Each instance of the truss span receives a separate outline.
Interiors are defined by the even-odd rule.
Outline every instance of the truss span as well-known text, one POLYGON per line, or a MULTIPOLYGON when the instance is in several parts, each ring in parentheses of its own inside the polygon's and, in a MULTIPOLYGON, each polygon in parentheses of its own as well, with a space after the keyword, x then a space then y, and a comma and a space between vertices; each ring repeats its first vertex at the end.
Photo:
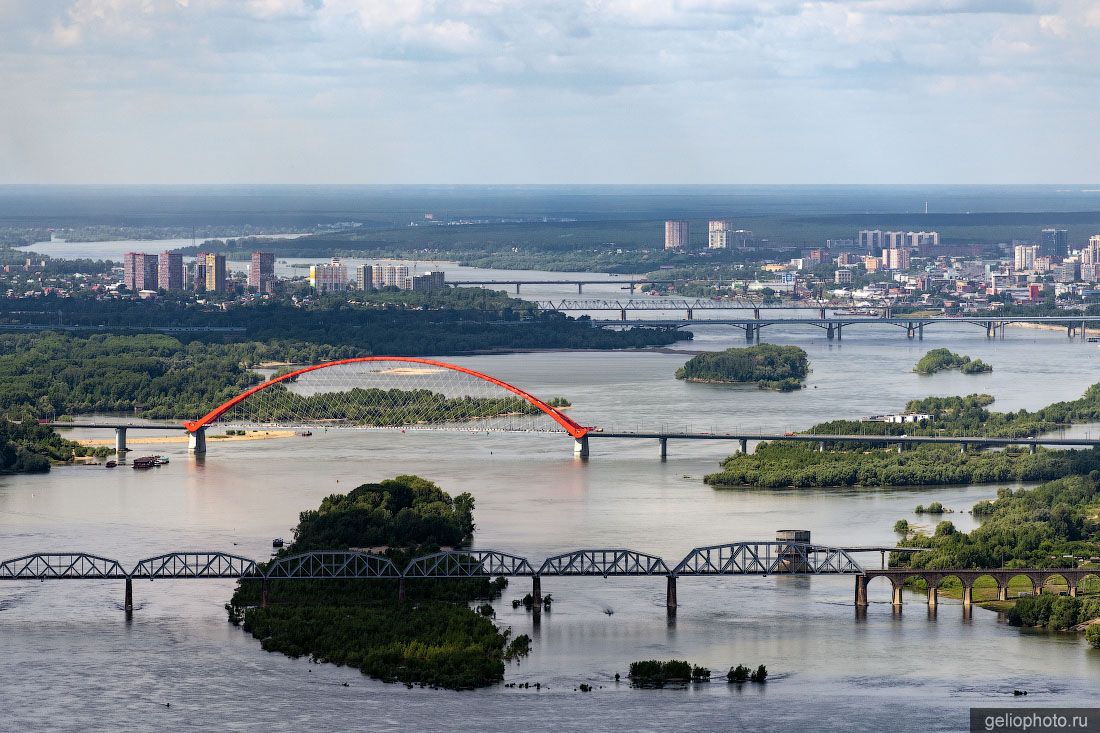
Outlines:
POLYGON ((557 576, 636 576, 669 575, 669 570, 663 558, 627 549, 584 549, 561 554, 547 558, 538 571, 538 575, 557 576))
POLYGON ((307 426, 441 428, 473 430, 563 430, 575 438, 582 438, 592 429, 576 422, 557 407, 509 383, 481 372, 436 360, 416 357, 370 356, 326 362, 281 374, 240 393, 197 419, 183 424, 192 434, 218 421, 259 426, 307 426))
POLYGON ((742 542, 695 548, 673 569, 672 574, 679 576, 708 575, 826 574, 862 574, 863 570, 846 551, 836 548, 793 542, 742 542))
POLYGON ((36 553, 8 560, 0 564, 0 579, 35 579, 39 580, 52 579, 125 579, 129 575, 116 560, 83 553, 36 553))
POLYGON ((467 551, 444 551, 412 559, 402 572, 403 576, 410 578, 450 578, 504 576, 534 576, 534 570, 526 558, 499 551, 487 550, 469 550, 467 551))
POLYGON ((143 579, 168 578, 239 578, 257 575, 256 563, 252 559, 220 552, 174 552, 140 560, 130 573, 130 577, 143 579))
POLYGON ((280 557, 274 560, 268 567, 264 577, 268 579, 356 579, 379 578, 401 578, 402 573, 389 558, 364 552, 346 551, 315 551, 280 557))

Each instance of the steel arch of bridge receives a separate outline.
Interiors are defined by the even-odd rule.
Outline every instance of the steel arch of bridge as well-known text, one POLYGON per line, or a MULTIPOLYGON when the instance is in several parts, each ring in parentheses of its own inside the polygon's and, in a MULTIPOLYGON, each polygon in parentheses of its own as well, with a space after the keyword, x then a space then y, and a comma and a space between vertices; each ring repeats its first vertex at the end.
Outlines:
POLYGON ((412 559, 402 572, 403 577, 412 578, 437 578, 507 576, 530 576, 536 573, 526 558, 495 550, 470 550, 468 551, 444 551, 412 559))
POLYGON ((309 366, 279 376, 255 386, 228 400, 197 420, 182 423, 191 434, 203 429, 233 407, 259 392, 279 383, 294 379, 303 374, 331 367, 350 364, 386 361, 420 364, 446 369, 478 378, 514 394, 540 410, 560 425, 573 437, 578 439, 583 437, 592 429, 576 422, 561 411, 527 392, 508 383, 478 371, 436 360, 416 357, 384 356, 369 356, 342 359, 309 366))
POLYGON ((669 570, 663 558, 627 549, 615 548, 613 549, 583 549, 557 555, 547 558, 538 571, 538 575, 555 576, 636 576, 669 575, 669 570))
POLYGON ((116 560, 85 553, 35 553, 8 560, 0 564, 0 579, 127 579, 129 575, 116 560))
POLYGON ((761 575, 790 573, 801 574, 863 574, 863 568, 845 551, 837 548, 794 542, 743 542, 694 548, 671 572, 676 576, 711 575, 761 575))
POLYGON ((149 579, 164 578, 238 578, 257 576, 257 567, 254 560, 240 556, 219 552, 173 552, 140 560, 129 574, 131 578, 149 579))

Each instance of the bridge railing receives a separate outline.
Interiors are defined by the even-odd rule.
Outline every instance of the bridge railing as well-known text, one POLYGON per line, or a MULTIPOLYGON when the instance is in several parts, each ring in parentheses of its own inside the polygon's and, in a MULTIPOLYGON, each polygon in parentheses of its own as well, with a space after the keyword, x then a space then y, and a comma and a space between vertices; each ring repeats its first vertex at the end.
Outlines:
POLYGON ((130 573, 130 577, 145 579, 168 578, 234 578, 257 576, 257 563, 250 558, 219 552, 174 552, 145 559, 138 562, 130 573))
POLYGON ((538 575, 569 576, 632 576, 669 575, 668 566, 662 558, 652 555, 622 548, 612 549, 583 549, 557 555, 547 558, 538 571, 538 575))
POLYGON ((129 575, 116 560, 85 553, 37 553, 14 558, 0 563, 0 579, 126 579, 129 575))
POLYGON ((495 550, 475 550, 457 551, 444 551, 412 559, 402 572, 403 577, 414 578, 514 576, 530 576, 535 574, 532 566, 526 558, 495 550))
POLYGON ((787 574, 863 574, 863 569, 846 551, 836 548, 805 543, 776 541, 778 542, 743 542, 694 548, 673 570, 672 574, 680 576, 702 575, 787 574))

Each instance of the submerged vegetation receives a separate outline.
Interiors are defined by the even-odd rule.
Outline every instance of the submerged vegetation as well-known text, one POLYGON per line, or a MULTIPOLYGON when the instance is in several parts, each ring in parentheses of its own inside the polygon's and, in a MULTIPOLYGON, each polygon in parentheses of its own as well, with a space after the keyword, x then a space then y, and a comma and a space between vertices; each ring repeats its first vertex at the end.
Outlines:
MULTIPOLYGON (((468 607, 473 601, 497 598, 507 582, 477 576, 467 580, 422 580, 408 583, 406 602, 398 599, 397 580, 331 581, 271 581, 268 605, 258 605, 258 584, 243 581, 227 606, 230 619, 260 640, 265 650, 351 666, 381 680, 462 689, 488 685, 503 679, 505 661, 528 653, 531 641, 526 635, 509 640, 510 632, 498 630, 488 615, 468 607)), ((383 553, 400 566, 413 556, 468 542, 474 529, 470 494, 452 497, 430 481, 414 476, 400 476, 377 484, 365 484, 344 495, 329 495, 318 509, 302 512, 293 544, 281 551, 283 555, 313 550, 384 547, 383 553)))
POLYGON ((991 372, 993 367, 981 361, 981 359, 971 360, 969 356, 961 355, 944 348, 938 348, 930 351, 919 360, 913 370, 919 374, 930 375, 942 371, 953 369, 959 369, 964 374, 971 374, 991 372))
POLYGON ((693 382, 716 383, 757 383, 761 388, 788 391, 799 389, 809 370, 809 362, 806 352, 799 347, 768 344, 759 344, 749 347, 728 349, 718 352, 701 354, 692 358, 676 371, 676 378, 693 382))

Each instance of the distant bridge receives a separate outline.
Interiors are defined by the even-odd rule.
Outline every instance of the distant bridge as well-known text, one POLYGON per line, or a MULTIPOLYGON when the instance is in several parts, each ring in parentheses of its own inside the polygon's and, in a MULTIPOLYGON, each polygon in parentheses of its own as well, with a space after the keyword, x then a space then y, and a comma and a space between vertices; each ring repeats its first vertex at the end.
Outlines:
POLYGON ((607 280, 587 279, 576 279, 533 280, 517 279, 458 280, 450 280, 447 284, 454 286, 471 286, 482 287, 505 286, 514 286, 516 295, 520 293, 522 285, 537 286, 549 286, 576 285, 578 294, 583 293, 583 285, 590 285, 619 286, 633 294, 636 288, 648 284, 674 284, 673 280, 653 280, 632 278, 621 280, 611 279, 607 280))
POLYGON ((580 423, 560 408, 543 400, 518 387, 478 371, 436 360, 417 357, 369 356, 327 362, 292 370, 249 388, 196 419, 179 424, 147 423, 128 421, 42 421, 53 428, 114 429, 116 453, 125 457, 128 431, 141 430, 186 431, 191 453, 206 453, 206 429, 221 419, 226 426, 249 425, 262 429, 290 427, 348 429, 455 430, 467 432, 548 430, 568 434, 574 441, 574 454, 584 459, 590 455, 590 439, 657 439, 662 460, 667 458, 669 440, 704 440, 737 441, 742 453, 747 453, 750 443, 781 440, 816 443, 822 450, 830 443, 895 446, 899 451, 920 444, 958 444, 964 452, 969 448, 1023 446, 1034 452, 1040 446, 1096 448, 1100 439, 1029 436, 1014 438, 974 436, 865 435, 829 435, 806 433, 731 432, 696 432, 688 430, 639 431, 635 432, 608 430, 580 423), (529 410, 532 416, 510 413, 503 425, 477 413, 477 399, 464 399, 474 387, 487 389, 498 398, 504 394, 529 410), (372 403, 354 402, 347 395, 394 397, 395 392, 402 401, 404 421, 383 425, 356 422, 348 416, 369 419, 372 403), (414 397, 427 393, 455 399, 458 412, 442 423, 422 418, 414 397), (306 385, 314 396, 322 397, 311 414, 301 414, 301 398, 284 389, 284 385, 302 386, 298 378, 314 379, 306 385), (258 401, 268 412, 258 416, 240 411, 258 401), (442 380, 447 375, 456 375, 468 382, 457 387, 442 380), (526 421, 544 417, 548 426, 536 426, 526 421), (394 378, 403 388, 394 390, 394 378), (369 366, 369 373, 355 370, 369 366))

